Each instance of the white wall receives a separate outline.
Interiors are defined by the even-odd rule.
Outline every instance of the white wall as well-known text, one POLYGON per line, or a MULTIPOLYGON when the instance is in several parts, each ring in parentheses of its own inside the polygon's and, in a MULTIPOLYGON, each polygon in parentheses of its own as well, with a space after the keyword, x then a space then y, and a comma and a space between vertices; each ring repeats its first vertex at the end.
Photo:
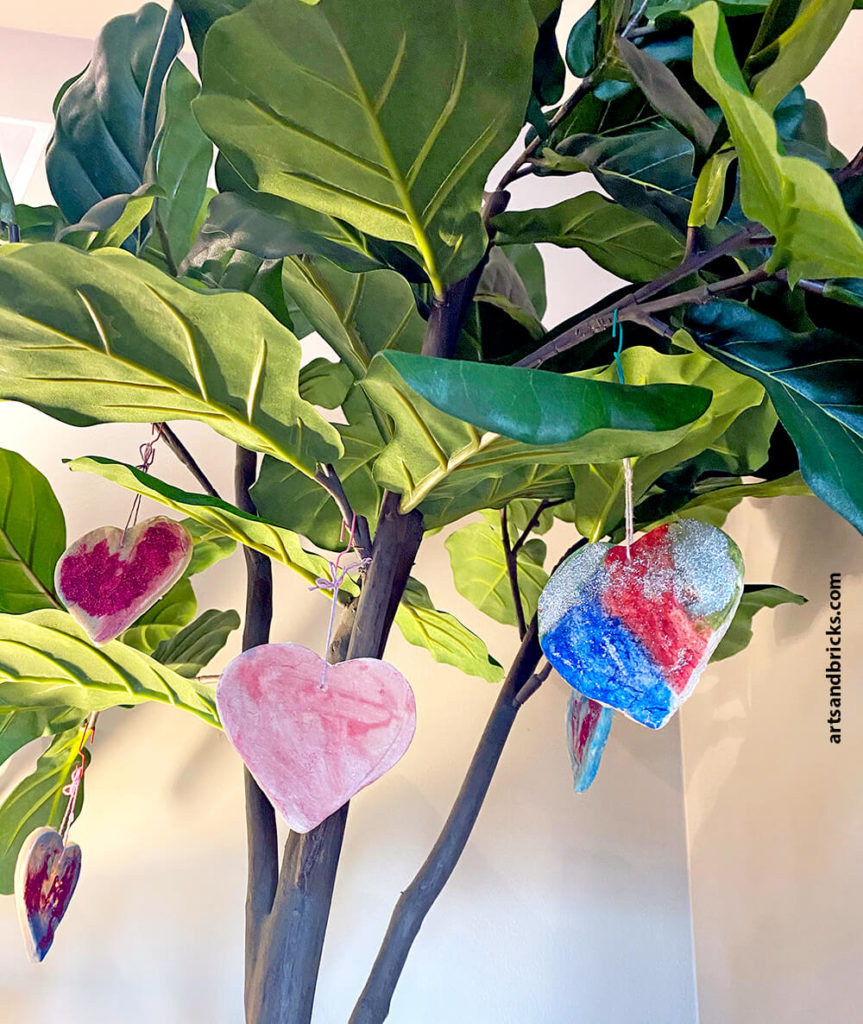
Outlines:
MULTIPOLYGON (((518 1024, 575 1020, 585 1024, 696 1024, 678 724, 656 734, 628 722, 617 723, 599 779, 588 795, 573 794, 562 732, 567 686, 554 676, 521 713, 470 847, 414 946, 390 1019, 405 1024, 473 1021, 518 1024)), ((103 715, 88 777, 87 808, 74 833, 84 852, 84 871, 76 896, 47 962, 36 968, 25 963, 11 899, 0 901, 0 1004, 3 1021, 75 1024, 187 1024, 191 1021, 236 1024, 241 1015, 244 842, 240 763, 223 738, 190 717, 159 707, 103 715)), ((315 1015, 316 1024, 343 1022, 360 989, 395 900, 424 858, 448 811, 496 693, 494 687, 435 664, 395 635, 387 656, 407 672, 417 693, 419 725, 416 741, 398 767, 352 802, 315 1015)), ((108 483, 62 469, 59 458, 95 452, 129 460, 148 431, 138 427, 69 428, 10 403, 0 407, 0 444, 20 451, 50 477, 67 512, 70 538, 104 522, 123 522, 128 508, 126 496, 108 483)), ((0 51, 15 54, 14 69, 0 65, 0 116, 48 120, 54 88, 82 66, 81 41, 0 31, 0 51)), ((453 591, 442 537, 429 540, 416 571, 437 600, 482 634, 502 662, 514 653, 512 631, 494 627, 453 591)), ((326 607, 286 571, 278 573, 275 640, 292 639, 320 648, 325 630, 326 607)), ((608 290, 613 280, 576 253, 555 254, 549 324, 608 290)), ((242 560, 237 556, 196 580, 202 607, 242 607, 242 560)), ((180 431, 224 493, 229 493, 231 446, 194 424, 180 424, 180 431)), ((191 483, 166 451, 160 451, 153 472, 186 487, 191 483)), ((518 200, 524 205, 555 201, 548 183, 530 197, 524 182, 518 200)), ((24 197, 32 203, 48 200, 38 176, 24 197)), ((559 530, 552 551, 563 551, 571 538, 559 530)), ((238 649, 235 639, 220 664, 238 649)))

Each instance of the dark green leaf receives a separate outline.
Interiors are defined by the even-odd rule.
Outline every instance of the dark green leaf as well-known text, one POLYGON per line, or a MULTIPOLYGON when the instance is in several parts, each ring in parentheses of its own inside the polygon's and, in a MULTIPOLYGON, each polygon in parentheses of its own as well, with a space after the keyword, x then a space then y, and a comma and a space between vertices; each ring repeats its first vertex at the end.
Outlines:
POLYGON ((122 193, 133 193, 142 184, 145 161, 154 137, 161 83, 184 41, 179 17, 166 12, 155 3, 147 3, 135 14, 122 15, 109 21, 99 35, 91 62, 79 76, 66 86, 56 106, 54 136, 47 150, 46 169, 53 197, 69 222, 77 222, 98 200, 122 193))
POLYGON ((586 192, 549 207, 523 211, 505 212, 494 220, 500 243, 550 242, 565 248, 579 247, 603 268, 627 280, 639 282, 652 280, 676 266, 682 257, 682 246, 677 238, 652 221, 594 192, 586 192))
POLYGON ((747 216, 764 224, 777 240, 767 269, 787 268, 791 286, 802 278, 863 277, 863 238, 844 208, 840 194, 829 174, 808 159, 781 155, 775 122, 759 103, 750 96, 733 51, 725 21, 717 5, 710 0, 688 13, 695 26, 693 69, 698 82, 721 106, 739 158, 741 205, 747 216))
POLYGON ((329 461, 338 454, 340 443, 335 429, 298 396, 297 381, 301 352, 298 341, 251 296, 238 294, 197 294, 149 265, 117 249, 85 254, 62 244, 8 247, 0 253, 0 397, 26 402, 66 422, 81 425, 100 421, 151 422, 179 419, 200 419, 235 442, 289 461, 312 473, 317 460, 329 461), (238 345, 238 329, 249 341, 238 345))
POLYGON ((737 506, 744 498, 763 499, 789 495, 811 495, 811 491, 804 482, 800 473, 795 473, 774 480, 751 483, 738 483, 731 477, 731 486, 719 486, 693 498, 678 509, 674 517, 696 519, 721 528, 731 510, 737 506))
POLYGON ((756 613, 764 608, 774 608, 784 604, 802 605, 808 602, 806 598, 778 586, 768 585, 755 585, 747 584, 737 610, 728 629, 711 658, 711 662, 719 661, 733 656, 747 647, 753 635, 752 621, 756 613))
POLYGON ((539 340, 545 333, 524 283, 515 267, 503 250, 495 246, 491 251, 478 283, 475 294, 475 300, 496 306, 526 329, 533 340, 539 340))
MULTIPOLYGON (((451 534, 444 542, 450 557, 455 586, 459 593, 481 611, 501 623, 515 625, 517 621, 501 536, 499 517, 493 514, 483 522, 470 524, 451 534)), ((543 568, 546 552, 545 543, 538 539, 530 539, 520 549, 517 557, 520 590, 524 612, 527 619, 532 617, 540 594, 549 577, 543 568)))
POLYGON ((617 50, 636 82, 655 110, 661 114, 693 142, 699 152, 706 153, 709 148, 716 129, 714 124, 692 98, 668 66, 624 38, 618 38, 617 50))
POLYGON ((712 399, 707 390, 676 385, 629 386, 530 369, 474 363, 391 352, 384 355, 408 386, 436 407, 485 431, 492 431, 531 445, 554 445, 574 441, 597 430, 672 431, 702 416, 712 399))
POLYGON ((54 568, 66 545, 64 515, 47 479, 21 456, 14 452, 0 449, 0 612, 18 614, 42 608, 59 608, 54 591, 54 568))
POLYGON ((490 170, 518 136, 530 92, 536 24, 524 0, 438 1, 431 32, 428 7, 410 0, 329 0, 314 6, 281 0, 259 0, 236 15, 218 21, 207 34, 203 63, 203 93, 194 107, 200 123, 246 182, 257 190, 283 196, 346 221, 367 234, 417 247, 436 293, 464 276, 481 257, 486 241, 480 218, 481 193, 490 170), (494 23, 506 24, 506 31, 489 31, 494 23), (489 88, 489 68, 494 68, 494 88, 489 88))
POLYGON ((534 64, 532 86, 533 94, 543 107, 559 102, 563 93, 566 69, 557 44, 556 31, 559 15, 559 7, 539 25, 539 35, 534 54, 534 64))
POLYGON ((567 66, 574 75, 579 78, 585 78, 594 67, 598 40, 598 1, 588 9, 574 25, 568 37, 565 53, 567 66))
POLYGON ((490 682, 500 682, 504 674, 502 666, 491 657, 484 642, 451 614, 435 608, 427 588, 418 580, 411 578, 408 582, 395 616, 395 622, 408 642, 426 648, 437 662, 453 665, 468 675, 478 676, 490 682))
POLYGON ((169 639, 162 641, 153 653, 154 659, 184 677, 195 678, 226 643, 231 632, 240 627, 240 616, 235 610, 226 611, 208 610, 169 639))
POLYGON ((498 245, 513 265, 522 280, 536 314, 540 319, 544 316, 547 304, 545 271, 543 257, 537 246, 532 244, 510 244, 502 243, 498 241, 498 245))
POLYGON ((186 23, 190 38, 200 61, 203 56, 203 45, 206 34, 214 22, 220 18, 240 10, 249 4, 252 0, 177 0, 178 5, 181 10, 186 23))
POLYGON ((860 343, 824 329, 807 334, 794 334, 769 318, 739 303, 723 301, 688 309, 686 319, 699 345, 731 368, 760 382, 766 389, 786 430, 797 448, 803 477, 813 492, 863 532, 863 348, 860 343))

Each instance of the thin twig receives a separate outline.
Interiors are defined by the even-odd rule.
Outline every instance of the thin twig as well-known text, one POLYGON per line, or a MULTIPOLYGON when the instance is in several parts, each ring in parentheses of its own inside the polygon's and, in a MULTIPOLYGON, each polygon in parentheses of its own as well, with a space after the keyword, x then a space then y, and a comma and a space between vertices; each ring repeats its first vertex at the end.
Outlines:
POLYGON ((509 580, 517 621, 520 639, 524 638, 526 631, 526 623, 519 585, 518 576, 518 567, 517 558, 512 548, 509 535, 507 505, 501 509, 501 521, 502 543, 505 556, 507 572, 509 580))
POLYGON ((554 500, 544 499, 540 502, 521 534, 516 540, 512 547, 513 554, 516 555, 529 537, 530 533, 537 525, 543 512, 548 509, 564 503, 568 499, 558 499, 554 500))
POLYGON ((336 470, 330 463, 320 467, 313 477, 334 499, 348 528, 354 522, 354 545, 356 550, 362 558, 370 558, 372 551, 372 544, 367 520, 364 516, 358 515, 353 511, 336 470))
POLYGON ((181 463, 188 469, 205 492, 211 496, 218 498, 218 493, 195 459, 177 435, 166 423, 161 423, 161 435, 170 449, 181 463))

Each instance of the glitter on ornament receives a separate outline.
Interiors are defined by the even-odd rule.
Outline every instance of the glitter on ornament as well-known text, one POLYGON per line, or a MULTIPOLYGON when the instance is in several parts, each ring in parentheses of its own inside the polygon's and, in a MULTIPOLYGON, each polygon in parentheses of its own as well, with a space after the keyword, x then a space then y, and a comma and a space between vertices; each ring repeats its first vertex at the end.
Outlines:
POLYGON ((587 545, 570 556, 551 577, 540 598, 538 610, 541 646, 550 663, 578 692, 654 729, 663 726, 688 697, 732 620, 742 594, 743 561, 738 547, 722 530, 699 521, 686 519, 653 529, 631 545, 629 561, 624 547, 603 543, 587 545))

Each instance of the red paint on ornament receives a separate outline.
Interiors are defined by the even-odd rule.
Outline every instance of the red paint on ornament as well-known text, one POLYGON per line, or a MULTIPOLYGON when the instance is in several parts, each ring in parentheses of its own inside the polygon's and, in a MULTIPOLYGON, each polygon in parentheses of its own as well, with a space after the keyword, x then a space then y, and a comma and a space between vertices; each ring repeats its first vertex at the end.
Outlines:
POLYGON ((75 844, 65 845, 60 833, 48 826, 33 831, 25 841, 17 858, 14 884, 19 920, 31 959, 41 963, 53 943, 57 927, 65 914, 75 890, 81 870, 81 849, 75 844))

